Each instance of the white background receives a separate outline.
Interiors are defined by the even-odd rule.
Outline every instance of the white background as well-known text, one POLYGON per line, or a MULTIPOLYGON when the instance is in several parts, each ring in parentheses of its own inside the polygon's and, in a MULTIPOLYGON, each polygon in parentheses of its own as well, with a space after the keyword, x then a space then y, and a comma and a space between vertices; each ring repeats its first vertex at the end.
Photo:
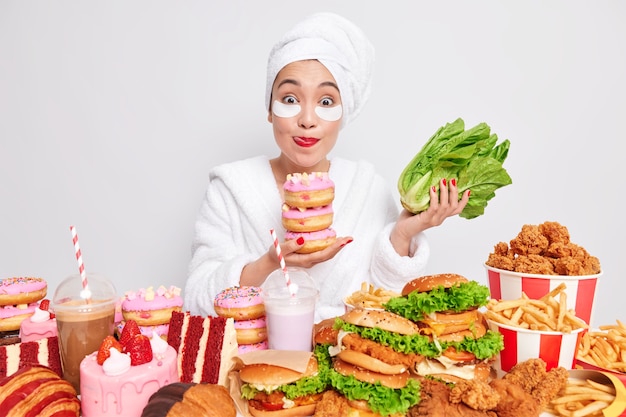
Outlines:
POLYGON ((341 1, 39 1, 1 0, 0 5, 0 277, 31 275, 47 278, 51 294, 63 278, 78 271, 69 226, 76 225, 87 270, 101 272, 113 279, 119 293, 151 285, 184 285, 195 216, 205 189, 208 170, 218 164, 259 154, 277 154, 264 108, 266 55, 279 36, 301 18, 315 11, 336 11, 359 24, 378 50, 372 98, 361 116, 344 130, 334 154, 373 161, 393 189, 403 168, 439 126, 462 116, 468 128, 484 120, 501 139, 509 138, 513 144, 505 164, 514 184, 499 190, 482 217, 471 220, 455 218, 429 233, 432 249, 429 272, 456 272, 486 283, 483 264, 496 242, 512 240, 523 225, 555 220, 568 227, 572 239, 601 260, 604 274, 599 285, 595 324, 626 320, 624 301, 625 222, 622 210, 624 127, 626 112, 626 1, 389 1, 385 2, 341 1))

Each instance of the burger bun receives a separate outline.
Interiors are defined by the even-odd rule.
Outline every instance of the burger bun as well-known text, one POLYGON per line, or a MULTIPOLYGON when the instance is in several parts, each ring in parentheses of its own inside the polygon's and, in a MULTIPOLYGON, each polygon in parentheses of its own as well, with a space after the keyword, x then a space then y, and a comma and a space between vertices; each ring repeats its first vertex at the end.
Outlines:
POLYGON ((468 279, 461 275, 453 273, 442 273, 440 274, 428 275, 416 278, 407 283, 403 288, 401 293, 404 297, 414 291, 423 292, 427 292, 439 286, 443 286, 445 288, 449 288, 457 284, 469 282, 468 279))

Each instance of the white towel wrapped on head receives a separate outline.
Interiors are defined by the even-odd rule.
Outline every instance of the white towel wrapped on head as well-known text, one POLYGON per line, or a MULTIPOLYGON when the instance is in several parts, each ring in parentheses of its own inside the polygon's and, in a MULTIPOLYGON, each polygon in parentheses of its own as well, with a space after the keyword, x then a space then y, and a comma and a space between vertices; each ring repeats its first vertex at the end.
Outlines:
POLYGON ((374 48, 360 28, 341 16, 331 13, 315 13, 297 24, 282 37, 273 47, 268 58, 266 93, 266 107, 269 111, 273 83, 279 71, 285 66, 293 62, 310 59, 316 59, 326 67, 335 79, 340 91, 343 108, 342 127, 354 119, 361 110, 369 95, 371 88, 371 79, 374 56, 374 48))

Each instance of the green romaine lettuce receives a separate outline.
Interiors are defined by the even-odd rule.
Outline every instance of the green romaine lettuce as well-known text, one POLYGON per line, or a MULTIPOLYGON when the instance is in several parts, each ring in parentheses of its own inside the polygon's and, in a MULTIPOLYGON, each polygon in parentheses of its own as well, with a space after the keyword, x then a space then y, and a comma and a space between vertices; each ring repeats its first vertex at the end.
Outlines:
POLYGON ((456 178, 460 197, 467 189, 471 190, 470 200, 459 216, 469 219, 483 215, 488 201, 495 196, 495 190, 513 182, 502 165, 508 154, 510 143, 508 139, 497 145, 498 137, 490 132, 490 127, 485 123, 481 123, 466 131, 463 119, 459 119, 442 127, 432 136, 404 169, 398 179, 398 187, 403 207, 412 213, 416 214, 427 209, 430 203, 430 188, 438 185, 442 178, 448 179, 456 178))

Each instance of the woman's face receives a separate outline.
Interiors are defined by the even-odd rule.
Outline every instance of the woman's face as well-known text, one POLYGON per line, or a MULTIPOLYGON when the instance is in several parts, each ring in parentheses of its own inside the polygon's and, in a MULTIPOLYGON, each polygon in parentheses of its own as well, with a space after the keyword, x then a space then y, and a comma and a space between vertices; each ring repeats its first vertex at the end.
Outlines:
POLYGON ((334 78, 326 68, 316 60, 305 60, 288 64, 278 74, 272 87, 272 98, 268 120, 273 126, 274 136, 283 156, 287 157, 291 163, 311 171, 327 169, 327 156, 336 143, 341 124, 342 110, 340 94, 334 78))

